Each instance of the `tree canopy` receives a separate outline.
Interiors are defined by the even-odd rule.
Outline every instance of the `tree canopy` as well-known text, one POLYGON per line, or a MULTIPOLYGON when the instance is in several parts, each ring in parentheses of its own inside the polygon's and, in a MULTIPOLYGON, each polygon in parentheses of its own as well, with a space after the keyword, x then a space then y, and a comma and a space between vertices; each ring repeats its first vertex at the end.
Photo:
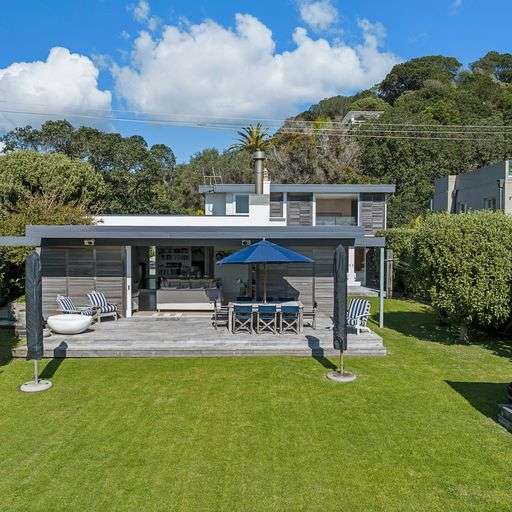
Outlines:
POLYGON ((427 80, 435 80, 444 83, 451 83, 457 75, 462 65, 458 60, 452 57, 436 56, 427 56, 424 57, 412 59, 407 62, 395 65, 391 71, 380 84, 379 89, 379 93, 382 98, 391 104, 404 93, 408 91, 414 91, 422 88, 427 80))
POLYGON ((86 162, 101 175, 107 188, 103 208, 104 213, 172 213, 177 212, 171 188, 175 173, 176 160, 173 152, 167 145, 159 144, 149 147, 143 137, 139 136, 124 137, 117 133, 103 132, 95 128, 87 127, 74 128, 68 121, 47 121, 38 130, 29 126, 15 129, 3 137, 7 153, 20 150, 33 150, 38 152, 63 154, 72 159, 86 162))
POLYGON ((512 83, 512 54, 508 53, 501 54, 494 51, 492 51, 487 53, 484 57, 471 64, 471 69, 475 72, 479 72, 487 74, 499 82, 512 83))
POLYGON ((23 202, 34 196, 51 196, 63 202, 79 201, 87 207, 99 206, 104 201, 107 188, 102 175, 96 172, 88 163, 73 159, 59 153, 47 154, 24 150, 22 151, 10 152, 0 157, 0 212, 10 211, 18 207, 23 202))
MULTIPOLYGON (((415 59, 395 66, 384 80, 372 90, 364 91, 354 96, 337 96, 323 100, 294 119, 321 122, 338 121, 350 110, 380 110, 384 112, 375 125, 409 127, 410 138, 395 136, 363 137, 357 138, 338 135, 330 137, 329 145, 338 146, 338 154, 346 154, 350 149, 350 175, 365 180, 396 183, 397 192, 390 204, 388 220, 391 226, 405 224, 427 210, 433 193, 433 183, 436 178, 468 171, 508 158, 512 152, 512 134, 492 132, 494 126, 512 127, 512 85, 508 79, 509 54, 498 54, 491 52, 471 66, 470 70, 463 70, 457 59, 451 57, 431 56, 415 59), (414 138, 415 127, 429 126, 442 132, 442 127, 450 125, 468 125, 489 126, 488 133, 482 136, 455 138, 439 136, 419 140, 414 138)), ((310 169, 326 165, 324 153, 309 152, 307 164, 303 162, 288 175, 288 179, 298 176, 303 177, 310 169)), ((297 135, 294 149, 308 147, 312 134, 297 135)), ((330 173, 326 176, 315 172, 315 180, 350 179, 343 173, 330 173)), ((277 175, 282 175, 282 168, 276 165, 277 175)), ((347 168, 342 157, 338 163, 347 168)), ((316 137, 317 145, 321 146, 320 137, 316 137)), ((269 163, 270 172, 273 177, 274 170, 269 163)), ((373 121, 366 121, 370 128, 373 121)), ((282 138, 278 130, 276 137, 282 138)))

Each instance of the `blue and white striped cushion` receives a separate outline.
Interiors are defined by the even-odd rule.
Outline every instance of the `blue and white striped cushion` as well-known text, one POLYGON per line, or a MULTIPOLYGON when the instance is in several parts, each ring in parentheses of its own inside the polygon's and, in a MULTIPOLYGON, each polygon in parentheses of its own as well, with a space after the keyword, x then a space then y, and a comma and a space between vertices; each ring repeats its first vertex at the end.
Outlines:
POLYGON ((80 311, 78 309, 75 305, 72 299, 66 296, 57 296, 57 302, 60 310, 65 313, 78 313, 90 316, 94 315, 95 311, 91 308, 87 308, 80 311))
POLYGON ((57 302, 60 309, 64 312, 74 312, 78 311, 73 301, 68 297, 59 295, 58 297, 57 295, 57 302))
POLYGON ((93 291, 87 294, 91 305, 95 306, 100 308, 100 312, 103 313, 115 312, 116 310, 115 305, 108 303, 108 302, 103 292, 93 291))
POLYGON ((366 327, 368 319, 370 310, 370 305, 369 301, 362 299, 353 299, 350 305, 347 317, 347 325, 356 325, 358 316, 359 318, 359 324, 366 327))
POLYGON ((80 313, 81 314, 89 316, 95 315, 95 310, 91 308, 88 308, 81 310, 80 313))
POLYGON ((102 308, 107 306, 108 303, 106 298, 104 294, 101 292, 95 291, 93 291, 87 294, 87 295, 92 305, 95 306, 102 308))

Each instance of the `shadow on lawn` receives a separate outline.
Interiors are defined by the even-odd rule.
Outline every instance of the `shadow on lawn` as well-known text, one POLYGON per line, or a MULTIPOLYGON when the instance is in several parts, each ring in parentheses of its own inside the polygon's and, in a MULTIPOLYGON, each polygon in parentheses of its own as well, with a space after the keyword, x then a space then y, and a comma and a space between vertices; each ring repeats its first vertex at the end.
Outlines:
MULTIPOLYGON (((455 328, 448 326, 439 325, 437 315, 426 306, 423 311, 388 311, 385 315, 385 327, 392 329, 405 335, 427 341, 451 345, 458 343, 458 334, 455 328)), ((502 339, 496 337, 492 335, 476 331, 472 331, 470 335, 470 345, 478 345, 492 351, 495 355, 512 359, 512 340, 502 339)))
POLYGON ((45 379, 49 379, 53 378, 56 372, 60 366, 64 361, 64 358, 60 357, 59 358, 55 357, 49 361, 46 365, 42 371, 40 375, 40 378, 45 379))
POLYGON ((464 398, 476 409, 481 413, 489 418, 496 419, 497 413, 497 405, 506 402, 506 391, 507 383, 481 382, 471 382, 445 381, 449 386, 464 398))
POLYGON ((54 350, 54 357, 47 363, 45 367, 41 373, 41 378, 49 379, 53 377, 60 366, 64 361, 67 355, 68 346, 66 342, 61 342, 54 350))
POLYGON ((10 328, 0 328, 0 366, 8 365, 12 358, 12 349, 14 348, 18 341, 14 333, 14 329, 10 328))
POLYGON ((306 336, 308 345, 311 350, 311 356, 324 367, 331 370, 336 370, 337 368, 329 359, 325 357, 325 353, 324 349, 320 346, 320 342, 318 338, 314 336, 308 335, 306 336))

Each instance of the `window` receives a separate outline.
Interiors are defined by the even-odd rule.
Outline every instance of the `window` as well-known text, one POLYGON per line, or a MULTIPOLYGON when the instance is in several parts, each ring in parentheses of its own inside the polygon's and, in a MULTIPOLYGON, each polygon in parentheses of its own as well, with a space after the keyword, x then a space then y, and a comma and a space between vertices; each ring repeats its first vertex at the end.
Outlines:
POLYGON ((246 194, 240 194, 235 196, 235 212, 237 215, 240 214, 248 214, 249 212, 249 196, 246 194))
POLYGON ((283 218, 283 193, 270 193, 270 217, 274 217, 283 218))

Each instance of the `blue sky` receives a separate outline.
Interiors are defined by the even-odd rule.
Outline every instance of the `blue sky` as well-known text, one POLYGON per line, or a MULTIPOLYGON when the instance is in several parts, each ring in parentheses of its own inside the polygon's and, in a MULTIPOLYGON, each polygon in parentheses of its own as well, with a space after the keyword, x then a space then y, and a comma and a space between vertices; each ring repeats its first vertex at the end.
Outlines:
MULTIPOLYGON (((120 111, 136 111, 153 118, 161 114, 184 116, 191 119, 201 117, 284 118, 329 95, 353 93, 380 80, 394 63, 417 56, 439 54, 454 56, 466 65, 491 50, 510 52, 512 3, 504 0, 467 0, 395 1, 277 0, 241 1, 95 0, 79 1, 57 0, 27 0, 5 4, 0 22, 0 107, 12 111, 0 117, 0 131, 28 122, 36 123, 43 118, 13 112, 43 112, 63 117, 72 113, 120 111), (60 48, 49 58, 51 48, 60 48)), ((234 133, 215 130, 115 122, 106 126, 126 134, 141 134, 151 143, 166 143, 172 147, 181 162, 193 153, 209 146, 225 147, 230 144, 234 133)))

